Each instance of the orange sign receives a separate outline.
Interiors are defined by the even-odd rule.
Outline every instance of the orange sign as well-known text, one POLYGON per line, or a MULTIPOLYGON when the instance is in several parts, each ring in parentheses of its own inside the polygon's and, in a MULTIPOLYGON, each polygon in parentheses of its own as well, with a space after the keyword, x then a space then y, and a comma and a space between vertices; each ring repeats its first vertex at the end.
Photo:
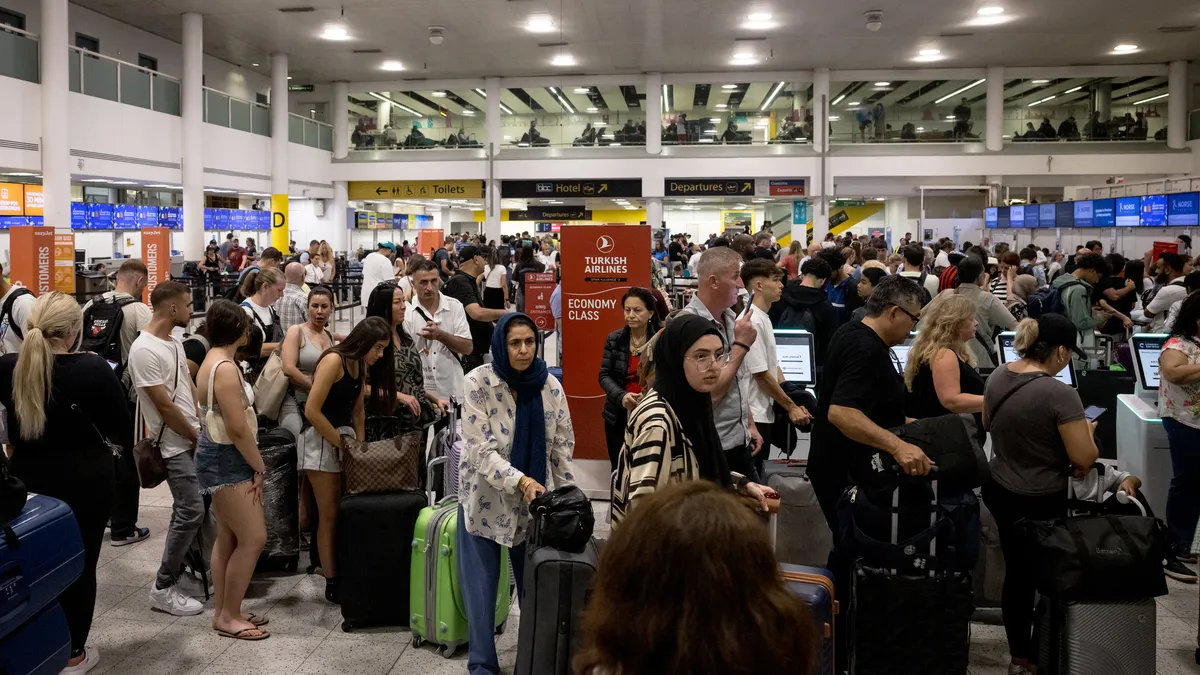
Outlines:
POLYGON ((419 254, 431 260, 433 253, 444 245, 446 236, 443 230, 418 230, 417 247, 414 252, 419 254))
POLYGON ((606 338, 609 333, 625 326, 621 298, 628 288, 636 286, 649 288, 651 281, 651 233, 648 225, 607 224, 603 225, 576 225, 562 229, 562 322, 564 386, 572 416, 576 441, 575 459, 608 460, 602 414, 606 396, 595 374, 600 371, 606 338))
POLYGON ((148 273, 147 285, 143 293, 143 302, 149 303, 150 294, 158 284, 170 279, 170 228, 156 227, 141 229, 142 259, 146 265, 148 273))
POLYGON ((19 282, 35 294, 40 295, 54 290, 54 228, 50 227, 19 226, 10 229, 10 240, 11 278, 14 283, 19 282))
POLYGON ((6 183, 0 183, 0 216, 24 215, 24 185, 20 184, 6 183))
POLYGON ((44 215, 44 196, 43 187, 39 185, 26 185, 24 188, 24 215, 29 216, 40 216, 44 215))
POLYGON ((54 290, 68 294, 75 294, 75 257, 74 235, 70 233, 55 233, 53 237, 53 257, 54 265, 53 284, 54 290))

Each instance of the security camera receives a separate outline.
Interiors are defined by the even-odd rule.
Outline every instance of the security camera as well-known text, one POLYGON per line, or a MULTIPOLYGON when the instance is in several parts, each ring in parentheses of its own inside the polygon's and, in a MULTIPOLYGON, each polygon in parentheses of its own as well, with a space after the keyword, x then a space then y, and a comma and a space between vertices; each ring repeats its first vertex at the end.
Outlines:
POLYGON ((864 15, 866 22, 866 28, 872 32, 878 32, 882 27, 883 14, 882 10, 868 10, 864 15))
POLYGON ((429 40, 431 44, 438 45, 442 44, 445 36, 445 28, 442 26, 428 26, 429 36, 429 40))

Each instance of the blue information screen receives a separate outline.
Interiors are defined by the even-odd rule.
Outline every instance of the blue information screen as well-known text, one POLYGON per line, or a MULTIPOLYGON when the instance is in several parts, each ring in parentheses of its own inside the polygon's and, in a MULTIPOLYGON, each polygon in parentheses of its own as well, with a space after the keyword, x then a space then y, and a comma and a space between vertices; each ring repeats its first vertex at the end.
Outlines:
POLYGON ((1140 224, 1143 226, 1154 226, 1161 227, 1167 225, 1168 217, 1168 200, 1166 195, 1152 195, 1141 197, 1141 219, 1140 224))
POLYGON ((1073 202, 1073 208, 1074 226, 1080 228, 1093 227, 1094 215, 1093 202, 1089 200, 1073 202))
POLYGON ((996 227, 1002 229, 1011 227, 1010 220, 1010 207, 1003 206, 1001 207, 997 207, 997 223, 996 227))
POLYGON ((1101 199, 1093 201, 1093 226, 1098 227, 1111 227, 1115 226, 1115 199, 1101 199))
POLYGON ((1055 203, 1055 226, 1059 228, 1068 228, 1074 226, 1074 204, 1070 202, 1055 203))
POLYGON ((80 202, 73 202, 71 205, 71 226, 72 230, 82 230, 87 228, 87 205, 80 202))
POLYGON ((1055 227, 1055 204, 1042 204, 1038 206, 1039 216, 1039 221, 1038 226, 1044 228, 1055 227))
POLYGON ((995 207, 987 207, 985 210, 985 227, 989 228, 993 228, 997 227, 998 213, 998 209, 995 207))
MULTIPOLYGON (((1022 228, 1026 227, 1026 214, 1027 208, 1023 205, 1014 205, 1009 207, 1010 219, 1010 226, 1013 228, 1022 228)), ((1033 225, 1036 226, 1036 221, 1033 225)))
POLYGON ((159 207, 158 222, 159 226, 174 229, 181 229, 182 225, 182 216, 180 207, 159 207))
POLYGON ((1125 197, 1116 199, 1116 209, 1115 226, 1138 226, 1140 223, 1140 215, 1141 201, 1139 197, 1125 197))
POLYGON ((137 206, 135 210, 135 217, 138 228, 158 227, 159 222, 159 207, 155 206, 137 206))
POLYGON ((255 230, 269 231, 271 227, 272 212, 264 210, 255 212, 256 225, 255 230))
POLYGON ((113 226, 114 206, 109 204, 87 204, 87 213, 86 228, 92 230, 112 230, 113 226))
POLYGON ((133 205, 123 204, 117 204, 113 206, 113 227, 117 230, 134 230, 138 229, 137 214, 137 207, 133 205))
POLYGON ((1167 195, 1168 209, 1168 224, 1172 226, 1192 226, 1200 224, 1200 193, 1183 193, 1167 195))
POLYGON ((7 230, 13 227, 17 227, 29 225, 29 219, 24 216, 0 216, 0 230, 7 230))

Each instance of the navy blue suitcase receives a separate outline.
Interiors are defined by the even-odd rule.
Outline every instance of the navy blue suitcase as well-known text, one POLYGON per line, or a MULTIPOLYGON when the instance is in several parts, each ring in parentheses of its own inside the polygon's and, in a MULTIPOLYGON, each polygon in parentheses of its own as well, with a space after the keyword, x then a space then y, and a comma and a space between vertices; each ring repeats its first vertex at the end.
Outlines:
POLYGON ((4 537, 0 537, 0 638, 4 638, 38 612, 55 601, 61 592, 77 579, 82 572, 84 555, 81 535, 73 513, 64 502, 42 495, 31 494, 21 513, 9 523, 17 538, 18 546, 10 547, 4 537))
POLYGON ((834 631, 835 618, 838 613, 838 604, 835 598, 833 573, 827 569, 782 563, 780 567, 781 575, 789 590, 801 599, 811 608, 819 635, 822 637, 820 654, 815 675, 833 675, 835 671, 834 631))
POLYGON ((68 664, 71 648, 71 641, 65 615, 56 601, 41 611, 0 641, 0 672, 9 675, 56 675, 68 664))

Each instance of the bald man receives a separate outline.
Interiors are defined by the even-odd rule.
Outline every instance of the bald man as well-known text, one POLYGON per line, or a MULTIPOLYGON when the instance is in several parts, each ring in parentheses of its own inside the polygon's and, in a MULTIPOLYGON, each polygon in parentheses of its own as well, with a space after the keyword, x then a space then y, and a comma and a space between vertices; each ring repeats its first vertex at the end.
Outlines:
POLYGON ((747 234, 739 234, 734 237, 730 245, 731 248, 741 256, 743 262, 753 258, 754 244, 754 238, 747 234))
POLYGON ((287 284, 283 294, 274 306, 279 318, 282 330, 286 332, 291 326, 307 322, 307 294, 303 288, 305 273, 304 265, 298 262, 292 262, 285 265, 284 272, 287 284))

